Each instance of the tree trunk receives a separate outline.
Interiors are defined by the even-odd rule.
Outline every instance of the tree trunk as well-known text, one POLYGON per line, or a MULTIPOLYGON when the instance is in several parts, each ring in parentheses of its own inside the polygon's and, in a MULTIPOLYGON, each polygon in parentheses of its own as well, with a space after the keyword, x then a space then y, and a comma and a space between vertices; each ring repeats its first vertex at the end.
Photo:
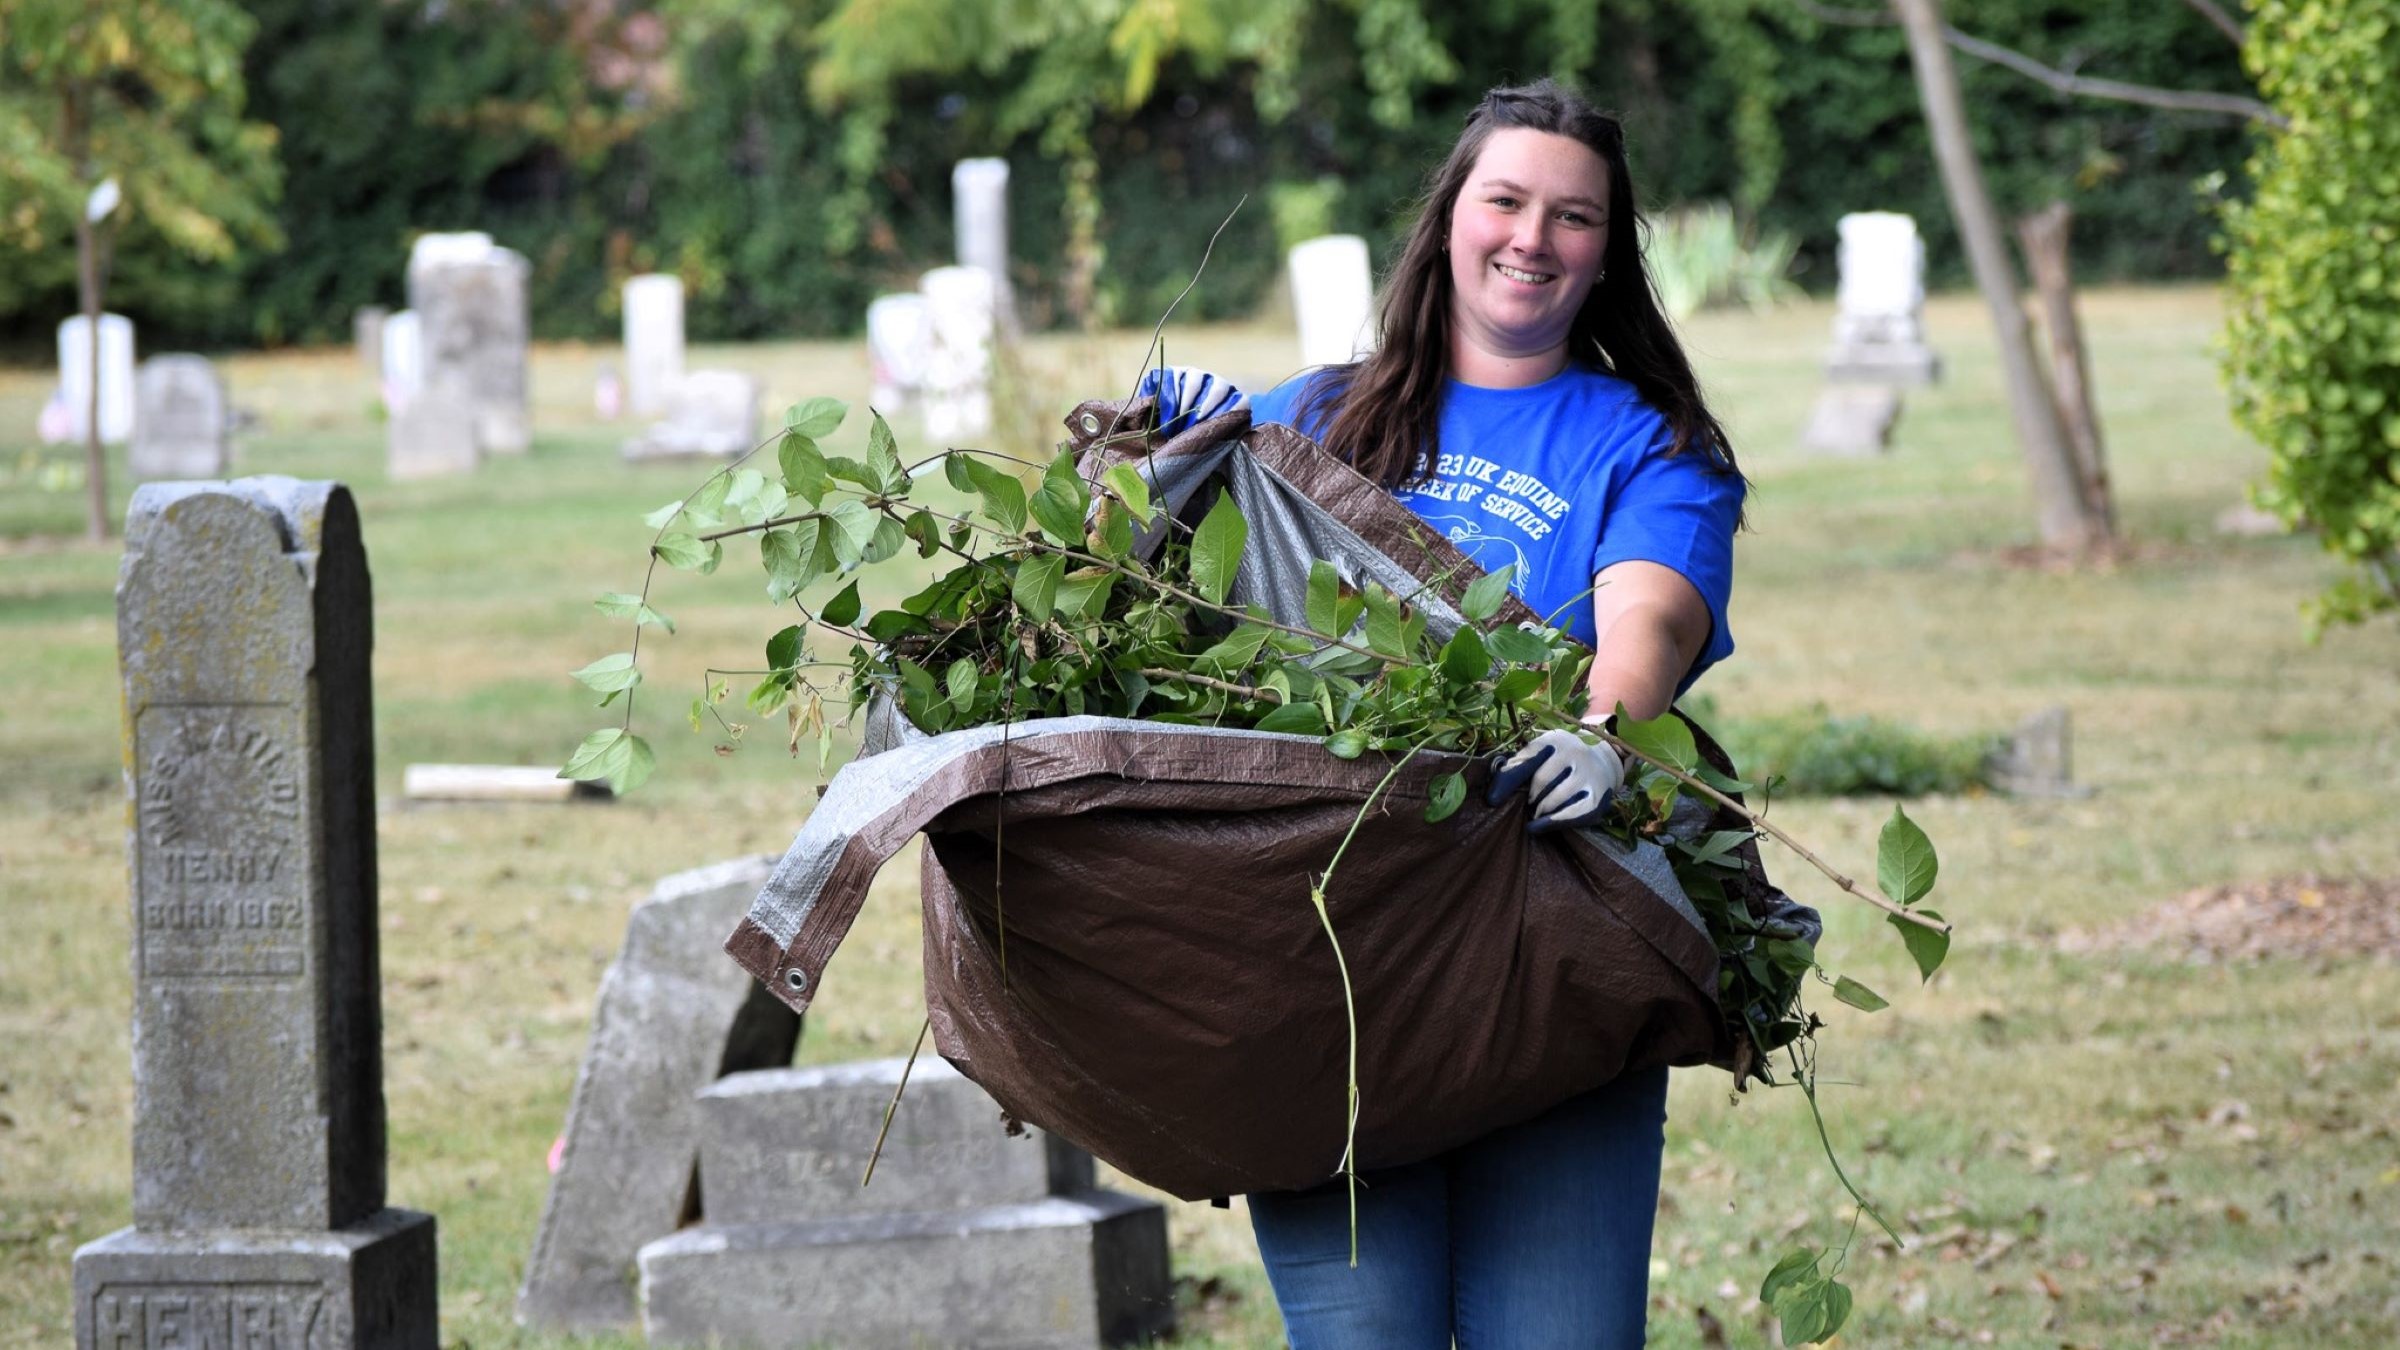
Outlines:
POLYGON ((2041 541, 2046 548, 2076 556, 2087 552, 2103 532, 2086 507, 2074 459, 2033 356, 2030 333, 1998 215, 1992 206, 1966 125, 1962 99, 1946 41, 1938 0, 1889 0, 1906 31, 1914 71, 1946 193, 1968 253, 1972 271, 1994 323, 2000 361, 2017 438, 2031 477, 2041 541))
POLYGON ((2116 524, 2113 497, 2081 329, 2075 307, 2069 250, 2073 212, 2065 201, 2054 201, 2047 208, 2019 220, 2016 230, 2039 296, 2051 362, 2050 386, 2059 419, 2068 436, 2077 465, 2084 506, 2105 541, 2115 538, 2116 524))
MULTIPOLYGON (((87 538, 96 541, 109 537, 109 520, 105 449, 101 438, 100 411, 101 368, 100 317, 103 311, 97 223, 91 220, 84 201, 75 203, 75 229, 80 307, 87 324, 88 389, 84 413, 85 427, 87 538)), ((62 140, 75 164, 78 180, 88 191, 91 185, 88 155, 88 88, 74 83, 64 95, 62 140)))

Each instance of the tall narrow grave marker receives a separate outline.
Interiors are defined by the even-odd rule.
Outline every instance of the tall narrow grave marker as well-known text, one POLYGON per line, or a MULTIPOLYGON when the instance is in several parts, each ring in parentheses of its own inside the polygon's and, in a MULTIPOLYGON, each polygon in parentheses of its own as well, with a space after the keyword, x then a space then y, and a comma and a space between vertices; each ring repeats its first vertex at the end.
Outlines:
POLYGON ((259 477, 230 484, 153 484, 134 494, 117 596, 132 836, 134 1015, 133 1226, 82 1248, 73 1261, 78 1350, 129 1350, 184 1343, 336 1350, 436 1345, 434 1219, 386 1206, 369 666, 371 594, 355 508, 341 485, 259 477))

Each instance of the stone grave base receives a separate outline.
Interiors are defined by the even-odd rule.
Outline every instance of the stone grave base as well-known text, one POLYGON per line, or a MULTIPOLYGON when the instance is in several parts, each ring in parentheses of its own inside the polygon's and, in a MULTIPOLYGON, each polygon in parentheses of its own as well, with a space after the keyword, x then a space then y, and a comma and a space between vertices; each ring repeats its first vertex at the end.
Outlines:
POLYGON ((1173 1318, 1165 1211, 1154 1202, 1096 1189, 1029 1202, 945 1213, 863 1216, 790 1223, 705 1225, 650 1243, 640 1253, 645 1329, 652 1344, 775 1347, 837 1345, 864 1350, 911 1350, 926 1346, 1008 1346, 1015 1350, 1077 1350, 1128 1343, 1169 1330, 1173 1318))
POLYGON ((389 1207, 348 1228, 315 1232, 156 1233, 127 1228, 82 1247, 73 1262, 77 1350, 144 1350, 165 1346, 237 1346, 247 1350, 436 1350, 438 1337, 435 1219, 427 1214, 389 1207))
POLYGON ((1871 457, 1888 449, 1891 433, 1900 413, 1902 400, 1899 390, 1881 385, 1833 384, 1821 392, 1801 437, 1804 450, 1819 455, 1843 457, 1871 457))

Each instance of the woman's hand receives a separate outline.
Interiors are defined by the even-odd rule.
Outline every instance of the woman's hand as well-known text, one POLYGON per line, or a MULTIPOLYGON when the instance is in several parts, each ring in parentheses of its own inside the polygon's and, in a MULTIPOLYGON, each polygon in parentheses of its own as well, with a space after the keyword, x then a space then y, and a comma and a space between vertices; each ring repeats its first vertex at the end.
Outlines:
POLYGON ((1565 729, 1546 732, 1500 764, 1493 774, 1486 801, 1494 806, 1511 793, 1526 787, 1533 811, 1528 832, 1539 833, 1589 824, 1597 820, 1624 779, 1623 761, 1610 745, 1589 743, 1565 729))
POLYGON ((1248 405, 1248 396, 1225 378, 1207 370, 1191 367, 1167 367, 1145 370, 1135 396, 1157 398, 1156 424, 1160 435, 1172 436, 1195 424, 1248 405))

